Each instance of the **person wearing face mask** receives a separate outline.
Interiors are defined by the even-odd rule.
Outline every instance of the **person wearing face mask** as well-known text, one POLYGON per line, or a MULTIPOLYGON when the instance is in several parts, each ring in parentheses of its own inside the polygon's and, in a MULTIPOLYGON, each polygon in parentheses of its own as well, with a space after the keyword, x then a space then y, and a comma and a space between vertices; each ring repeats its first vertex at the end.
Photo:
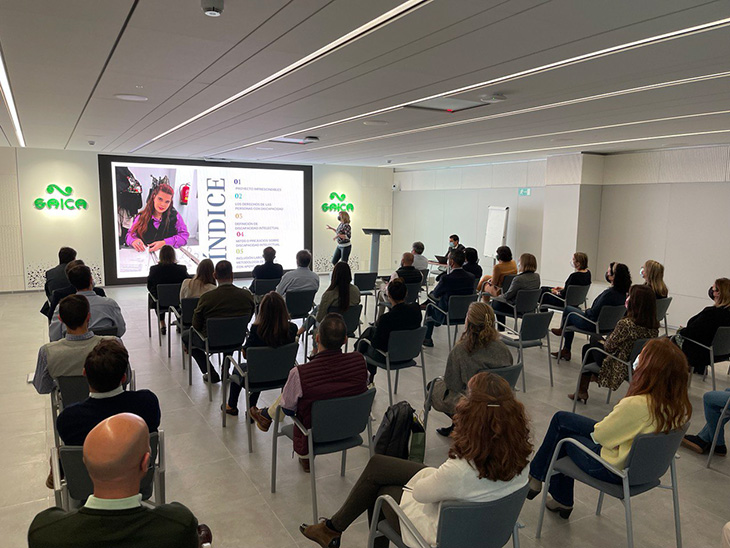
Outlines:
MULTIPOLYGON (((603 306, 616 306, 625 304, 627 294, 632 284, 630 272, 627 266, 621 263, 612 262, 605 274, 605 279, 611 286, 600 294, 593 302, 590 308, 583 311, 576 307, 569 306, 564 309, 561 327, 551 329, 552 333, 558 337, 562 336, 564 328, 571 325, 583 329, 594 329, 594 324, 584 320, 583 317, 596 322, 603 306), (574 311, 577 315, 569 314, 574 311)), ((552 357, 559 357, 567 361, 571 360, 571 350, 574 332, 568 330, 563 337, 563 349, 552 353, 552 357)))
POLYGON ((591 285, 591 274, 588 268, 588 255, 582 252, 575 252, 571 259, 570 265, 574 270, 567 279, 563 287, 541 287, 541 302, 546 305, 563 306, 564 302, 556 298, 565 299, 567 289, 570 285, 583 286, 591 285))
POLYGON ((664 266, 659 262, 652 260, 647 260, 640 270, 641 277, 645 280, 645 284, 653 290, 657 299, 667 298, 668 294, 668 289, 663 279, 664 273, 664 266))
POLYGON ((445 255, 446 266, 439 266, 440 274, 436 277, 436 281, 440 281, 443 276, 449 272, 449 267, 450 259, 453 253, 457 251, 465 252, 465 247, 460 242, 458 234, 451 234, 449 238, 448 250, 446 251, 445 255))
POLYGON ((504 324, 506 314, 513 314, 518 290, 534 290, 540 288, 540 277, 537 272, 537 260, 534 255, 527 253, 523 253, 519 259, 518 268, 519 274, 514 278, 507 291, 500 296, 491 300, 493 309, 495 313, 498 323, 497 327, 498 331, 504 331, 504 326, 499 324, 504 324))
POLYGON ((341 261, 347 263, 351 252, 351 232, 350 217, 348 213, 343 211, 339 213, 337 219, 339 223, 336 229, 327 224, 327 229, 331 230, 336 233, 333 239, 337 245, 332 260, 332 264, 335 265, 341 261))
MULTIPOLYGON (((706 346, 710 346, 719 327, 730 326, 730 278, 718 278, 708 290, 708 295, 714 302, 713 306, 708 306, 689 320, 686 327, 680 328, 677 334, 676 341, 686 356, 690 366, 696 374, 704 374, 705 368, 709 366, 710 357, 709 351, 691 342, 695 341, 706 346)), ((715 356, 715 362, 726 360, 727 356, 715 356)))

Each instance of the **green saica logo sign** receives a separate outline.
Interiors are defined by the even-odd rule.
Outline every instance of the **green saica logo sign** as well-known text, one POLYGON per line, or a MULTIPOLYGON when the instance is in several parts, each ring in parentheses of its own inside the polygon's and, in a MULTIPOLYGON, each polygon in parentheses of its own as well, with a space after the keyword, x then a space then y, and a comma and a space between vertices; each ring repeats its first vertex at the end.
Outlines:
POLYGON ((72 187, 68 186, 64 189, 55 184, 51 184, 46 187, 46 193, 51 196, 55 192, 60 193, 61 197, 41 198, 37 198, 34 202, 35 209, 42 210, 45 208, 51 209, 74 210, 79 209, 88 210, 88 204, 86 200, 82 199, 77 199, 68 197, 73 193, 72 187))
POLYGON ((332 203, 323 203, 321 206, 323 212, 334 211, 338 212, 345 211, 354 211, 354 205, 351 203, 346 203, 346 194, 339 194, 335 192, 331 192, 329 196, 330 200, 337 200, 341 203, 330 202, 332 203))

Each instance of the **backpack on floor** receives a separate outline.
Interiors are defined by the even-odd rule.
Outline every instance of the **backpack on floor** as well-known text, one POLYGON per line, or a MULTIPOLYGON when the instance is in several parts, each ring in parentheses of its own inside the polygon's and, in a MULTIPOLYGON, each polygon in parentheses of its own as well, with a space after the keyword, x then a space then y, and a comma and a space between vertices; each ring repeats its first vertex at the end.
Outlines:
POLYGON ((423 462, 425 447, 425 431, 415 411, 407 401, 401 401, 389 407, 386 411, 382 422, 374 438, 375 447, 374 453, 423 462))

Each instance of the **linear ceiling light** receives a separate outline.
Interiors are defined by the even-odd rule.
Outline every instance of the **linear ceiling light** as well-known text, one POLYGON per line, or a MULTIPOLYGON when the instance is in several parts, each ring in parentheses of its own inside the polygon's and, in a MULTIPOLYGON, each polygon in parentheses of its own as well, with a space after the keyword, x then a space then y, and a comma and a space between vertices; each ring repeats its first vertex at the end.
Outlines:
POLYGON ((408 13, 429 3, 434 0, 407 0, 400 5, 352 31, 262 80, 209 108, 138 146, 129 152, 134 152, 220 109, 326 56, 340 48, 345 46, 393 22, 408 13))
POLYGON ((263 143, 273 138, 285 137, 312 131, 385 113, 405 107, 414 103, 462 93, 485 87, 512 81, 541 73, 635 49, 697 34, 719 29, 730 25, 730 17, 714 21, 618 45, 558 61, 489 80, 391 106, 348 117, 335 121, 322 124, 230 148, 212 153, 212 155, 222 154, 263 143))
POLYGON ((22 131, 18 114, 11 88, 9 78, 1 49, 0 51, 0 91, 3 97, 6 106, 13 124, 16 136, 19 143, 20 147, 25 147, 26 145, 22 131))
POLYGON ((539 152, 545 152, 566 149, 591 147, 596 146, 615 144, 637 142, 659 139, 663 139, 730 133, 730 129, 725 129, 721 130, 716 130, 670 134, 615 140, 592 142, 578 144, 510 151, 455 157, 451 157, 436 159, 401 163, 399 164, 385 164, 377 167, 391 168, 403 166, 425 164, 439 162, 471 159, 539 152))

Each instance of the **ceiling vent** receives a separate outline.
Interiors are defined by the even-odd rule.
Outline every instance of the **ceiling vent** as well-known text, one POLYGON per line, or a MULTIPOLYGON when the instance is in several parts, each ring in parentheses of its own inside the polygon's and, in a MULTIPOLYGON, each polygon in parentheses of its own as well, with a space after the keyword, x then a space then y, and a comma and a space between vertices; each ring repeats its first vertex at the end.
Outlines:
POLYGON ((495 94, 493 95, 483 95, 477 100, 458 99, 453 97, 443 97, 426 100, 410 104, 405 108, 415 108, 429 110, 433 110, 442 112, 453 113, 492 104, 506 100, 503 95, 495 94))
POLYGON ((302 138, 290 137, 282 137, 274 139, 269 140, 269 142, 277 143, 294 144, 304 145, 307 144, 319 142, 319 138, 315 136, 307 136, 302 138))

